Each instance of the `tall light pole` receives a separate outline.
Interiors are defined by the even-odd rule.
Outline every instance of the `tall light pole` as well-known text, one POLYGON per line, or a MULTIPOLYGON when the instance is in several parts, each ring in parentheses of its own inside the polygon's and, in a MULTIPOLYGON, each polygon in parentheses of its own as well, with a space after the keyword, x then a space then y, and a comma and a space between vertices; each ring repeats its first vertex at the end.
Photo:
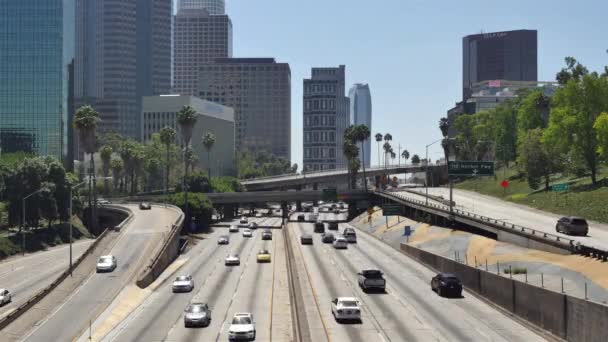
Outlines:
POLYGON ((425 191, 426 195, 425 197, 427 207, 428 205, 428 165, 429 163, 428 148, 433 145, 443 140, 443 138, 438 140, 437 140, 427 145, 426 144, 426 149, 425 176, 425 191))
POLYGON ((22 233, 22 255, 25 255, 25 234, 26 214, 26 209, 25 204, 26 206, 26 200, 32 196, 39 193, 45 189, 41 188, 25 196, 22 200, 22 226, 23 224, 22 233))

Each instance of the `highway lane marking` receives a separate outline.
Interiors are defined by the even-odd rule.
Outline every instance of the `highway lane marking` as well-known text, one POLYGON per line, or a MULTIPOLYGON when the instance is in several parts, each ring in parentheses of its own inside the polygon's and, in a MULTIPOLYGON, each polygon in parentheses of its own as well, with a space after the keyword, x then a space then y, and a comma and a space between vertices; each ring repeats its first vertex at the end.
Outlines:
MULTIPOLYGON (((275 278, 276 268, 277 258, 274 259, 273 266, 272 284, 271 289, 270 304, 269 321, 270 323, 269 328, 270 332, 269 333, 269 338, 271 342, 272 340, 272 327, 273 319, 272 321, 273 315, 273 298, 274 294, 275 278)), ((277 250, 276 245, 276 241, 278 238, 278 236, 274 236, 276 237, 273 237, 273 253, 276 257, 276 252, 277 250)))
MULTIPOLYGON (((299 252, 304 268, 306 272, 307 278, 312 291, 318 313, 320 319, 326 336, 329 342, 331 342, 331 337, 326 323, 321 312, 319 300, 318 295, 312 281, 310 273, 307 266, 306 261, 303 256, 302 248, 300 244, 297 244, 297 238, 295 242, 298 246, 297 250, 300 251, 299 252)), ((297 226, 300 227, 300 223, 296 223, 297 226)))

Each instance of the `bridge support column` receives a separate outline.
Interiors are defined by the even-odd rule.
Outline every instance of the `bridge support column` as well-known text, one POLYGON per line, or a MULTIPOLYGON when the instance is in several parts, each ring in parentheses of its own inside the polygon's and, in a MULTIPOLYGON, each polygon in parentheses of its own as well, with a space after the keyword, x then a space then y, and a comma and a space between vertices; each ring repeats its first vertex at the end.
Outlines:
POLYGON ((318 183, 313 183, 313 190, 318 190, 318 183))
POLYGON ((348 214, 347 221, 350 221, 356 216, 357 212, 356 203, 354 202, 347 202, 348 206, 348 214))
POLYGON ((296 185, 295 187, 296 191, 301 191, 302 189, 302 185, 296 185))
POLYGON ((296 211, 301 212, 302 210, 302 202, 300 201, 296 201, 296 211))
POLYGON ((224 205, 223 208, 223 212, 224 218, 231 219, 235 217, 236 215, 238 206, 232 205, 228 204, 230 205, 224 205))
POLYGON ((285 224, 286 219, 288 222, 289 220, 288 213, 289 215, 288 205, 286 202, 282 202, 281 204, 282 218, 282 224, 285 224))

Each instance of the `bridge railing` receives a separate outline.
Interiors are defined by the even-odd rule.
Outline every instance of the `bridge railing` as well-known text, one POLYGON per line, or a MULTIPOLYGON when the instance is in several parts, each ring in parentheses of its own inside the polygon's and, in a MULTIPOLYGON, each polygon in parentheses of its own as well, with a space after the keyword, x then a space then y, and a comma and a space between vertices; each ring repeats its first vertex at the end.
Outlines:
POLYGON ((510 231, 519 235, 526 235, 536 240, 540 239, 563 245, 572 252, 604 260, 608 260, 608 251, 598 248, 582 244, 578 241, 542 231, 510 223, 503 220, 496 219, 459 209, 453 208, 451 213, 449 206, 440 204, 428 203, 424 201, 414 199, 401 194, 397 194, 383 191, 374 191, 379 195, 408 202, 420 206, 440 211, 448 215, 452 215, 471 220, 503 230, 510 231))

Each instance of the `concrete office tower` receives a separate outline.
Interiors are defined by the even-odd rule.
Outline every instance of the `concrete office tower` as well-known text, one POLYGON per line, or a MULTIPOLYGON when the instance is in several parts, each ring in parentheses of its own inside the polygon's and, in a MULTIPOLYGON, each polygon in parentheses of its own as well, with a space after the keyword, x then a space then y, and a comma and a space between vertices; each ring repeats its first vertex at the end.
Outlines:
POLYGON ((221 15, 225 14, 225 0, 178 0, 178 12, 184 9, 205 9, 212 15, 221 15))
POLYGON ((471 86, 479 82, 493 80, 526 81, 537 81, 537 30, 518 30, 512 31, 478 34, 463 37, 463 101, 467 100, 472 94, 471 86))
POLYGON ((177 122, 177 113, 185 106, 191 106, 198 115, 191 142, 194 152, 197 157, 199 167, 206 171, 211 168, 211 176, 236 176, 235 156, 234 121, 234 109, 197 98, 193 96, 163 95, 159 96, 143 97, 141 137, 143 142, 149 141, 154 133, 158 133, 165 126, 173 127, 178 132, 175 143, 180 144, 179 126, 177 122), (203 135, 210 131, 216 136, 216 141, 211 150, 209 157, 202 143, 203 135))
MULTIPOLYGON (((372 103, 370 90, 368 84, 356 84, 349 90, 350 108, 350 124, 355 125, 366 125, 372 132, 372 103)), ((361 160, 365 159, 363 162, 366 167, 370 167, 371 155, 371 142, 372 138, 371 136, 367 141, 363 143, 363 151, 360 151, 359 156, 361 160)))
POLYGON ((77 7, 75 81, 76 105, 90 104, 100 113, 102 121, 100 127, 101 133, 114 132, 136 139, 140 137, 140 112, 142 96, 169 93, 171 77, 171 34, 172 0, 99 0, 95 1, 83 0, 76 0, 77 7))
POLYGON ((303 115, 304 145, 303 170, 306 171, 334 169, 347 167, 346 159, 343 154, 343 133, 350 124, 349 109, 349 98, 345 97, 345 66, 341 65, 336 68, 312 68, 312 77, 304 80, 304 108, 303 115))
POLYGON ((174 26, 173 93, 184 95, 197 95, 198 81, 198 74, 200 65, 211 62, 218 58, 232 57, 232 25, 230 19, 227 15, 211 15, 204 9, 184 9, 179 11, 175 17, 174 26))
POLYGON ((43 156, 52 156, 64 161, 67 167, 71 167, 72 156, 69 147, 72 139, 74 34, 75 9, 73 0, 21 0, 0 2, 0 70, 0 137, 2 153, 25 152, 43 156))
POLYGON ((199 71, 199 97, 203 99, 230 107, 235 110, 236 139, 236 151, 248 151, 257 152, 266 151, 280 157, 291 160, 291 71, 288 63, 278 63, 272 58, 223 58, 211 63, 203 64, 199 71))

